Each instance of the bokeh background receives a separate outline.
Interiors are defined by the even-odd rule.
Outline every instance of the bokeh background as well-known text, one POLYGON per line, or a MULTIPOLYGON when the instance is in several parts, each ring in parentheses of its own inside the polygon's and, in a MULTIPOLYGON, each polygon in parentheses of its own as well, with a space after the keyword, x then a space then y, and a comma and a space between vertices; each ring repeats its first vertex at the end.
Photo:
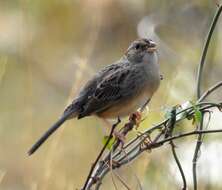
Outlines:
MULTIPOLYGON (((26 152, 35 141, 59 116, 65 107, 78 92, 80 88, 96 71, 120 58, 123 54, 131 41, 139 37, 146 37, 151 38, 158 43, 161 70, 164 77, 159 90, 151 102, 149 114, 141 129, 142 130, 160 121, 164 118, 165 109, 173 105, 195 99, 195 86, 197 67, 206 35, 216 9, 215 1, 207 0, 173 0, 169 1, 153 0, 42 0, 35 1, 28 0, 0 0, 0 189, 7 190, 74 190, 82 186, 91 165, 103 145, 102 141, 103 137, 107 132, 97 118, 91 117, 80 120, 73 120, 66 123, 35 155, 28 157, 26 152)), ((119 170, 119 174, 129 185, 133 189, 139 189, 137 177, 145 189, 155 190, 162 189, 179 189, 181 180, 171 154, 169 146, 165 146, 160 149, 143 155, 133 163, 119 170)), ((222 189, 222 183, 220 179, 222 168, 221 164, 222 154, 221 134, 205 138, 200 160, 199 170, 200 189, 222 189)), ((206 70, 204 77, 204 88, 221 79, 222 72, 221 59, 222 31, 221 22, 219 20, 208 54, 206 70)), ((194 137, 185 140, 177 142, 178 151, 188 179, 188 184, 192 186, 191 169, 194 137)), ((212 118, 212 122, 209 127, 221 127, 221 115, 217 112, 212 118)), ((110 176, 106 176, 102 189, 108 190, 115 189, 110 176)), ((193 129, 192 124, 188 121, 181 124, 181 129, 193 129)), ((221 93, 217 93, 211 98, 221 100, 221 93)), ((119 189, 125 188, 115 179, 119 189)), ((136 134, 132 131, 131 137, 136 134)))

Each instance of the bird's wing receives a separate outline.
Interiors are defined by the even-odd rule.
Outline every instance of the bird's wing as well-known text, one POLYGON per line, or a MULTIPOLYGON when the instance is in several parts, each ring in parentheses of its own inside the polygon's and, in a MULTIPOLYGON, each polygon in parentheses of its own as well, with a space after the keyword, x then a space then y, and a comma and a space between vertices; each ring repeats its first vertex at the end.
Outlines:
MULTIPOLYGON (((115 71, 120 70, 123 68, 122 63, 122 61, 121 60, 113 64, 109 65, 104 68, 97 73, 92 79, 88 81, 80 91, 80 92, 76 99, 74 99, 72 103, 65 109, 64 114, 66 114, 70 112, 73 112, 73 110, 76 110, 76 114, 74 115, 79 115, 79 114, 89 112, 85 109, 87 109, 89 101, 91 101, 92 97, 94 97, 94 94, 98 86, 98 85, 104 78, 112 73, 117 72, 115 71)), ((86 115, 85 113, 84 115, 86 115)))
POLYGON ((79 114, 79 118, 89 115, 93 113, 97 113, 107 109, 112 106, 119 103, 119 102, 135 95, 140 89, 143 85, 143 72, 142 72, 134 67, 129 66, 127 67, 120 67, 114 71, 107 74, 102 77, 100 81, 97 81, 97 85, 94 88, 93 92, 88 98, 84 105, 82 110, 79 114))

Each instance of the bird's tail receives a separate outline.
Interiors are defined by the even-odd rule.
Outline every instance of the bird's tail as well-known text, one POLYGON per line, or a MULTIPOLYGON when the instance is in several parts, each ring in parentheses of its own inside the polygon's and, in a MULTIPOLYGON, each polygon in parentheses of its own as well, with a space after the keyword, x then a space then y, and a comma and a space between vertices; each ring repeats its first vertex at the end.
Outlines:
POLYGON ((68 111, 70 112, 64 112, 64 113, 60 119, 52 126, 48 129, 45 133, 31 148, 28 152, 28 155, 32 155, 44 142, 48 139, 50 135, 54 133, 72 114, 73 116, 73 111, 68 111))

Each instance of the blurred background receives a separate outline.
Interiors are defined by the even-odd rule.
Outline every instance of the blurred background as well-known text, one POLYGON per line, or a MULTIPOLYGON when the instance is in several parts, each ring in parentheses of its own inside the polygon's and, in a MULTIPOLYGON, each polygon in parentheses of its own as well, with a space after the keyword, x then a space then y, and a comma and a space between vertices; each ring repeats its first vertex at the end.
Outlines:
MULTIPOLYGON (((139 37, 151 38, 158 43, 161 70, 164 77, 159 90, 152 100, 148 117, 140 129, 142 130, 164 119, 164 110, 170 106, 195 99, 195 86, 197 67, 206 35, 216 9, 215 1, 207 0, 173 0, 169 1, 153 0, 42 0, 35 1, 29 0, 0 0, 0 7, 0 168, 0 189, 7 190, 71 190, 78 189, 82 186, 91 165, 103 145, 102 141, 103 137, 107 132, 97 118, 91 117, 80 120, 73 120, 68 122, 54 135, 41 148, 37 153, 30 157, 27 156, 27 151, 30 147, 60 115, 65 107, 79 91, 81 86, 99 69, 119 59, 132 41, 139 37)), ((179 189, 181 180, 171 154, 169 146, 144 154, 129 166, 122 168, 118 172, 121 177, 128 182, 131 189, 139 189, 137 177, 145 189, 155 190, 162 189, 179 189)), ((198 169, 200 189, 222 189, 222 183, 220 179, 222 168, 222 152, 221 135, 206 136, 198 169)), ((208 54, 206 70, 204 77, 204 88, 221 79, 222 70, 221 61, 222 30, 221 22, 219 20, 208 54)), ((191 165, 194 138, 177 141, 178 151, 188 179, 188 184, 192 186, 191 165)), ((101 189, 111 190, 115 189, 110 176, 106 176, 101 189)), ((217 113, 212 118, 211 128, 220 127, 221 119, 221 114, 217 113)), ((181 122, 181 129, 193 129, 191 122, 181 122)), ((211 97, 214 101, 221 99, 221 92, 211 97)), ((119 189, 125 188, 115 179, 119 189)), ((133 131, 131 136, 136 135, 133 131)))

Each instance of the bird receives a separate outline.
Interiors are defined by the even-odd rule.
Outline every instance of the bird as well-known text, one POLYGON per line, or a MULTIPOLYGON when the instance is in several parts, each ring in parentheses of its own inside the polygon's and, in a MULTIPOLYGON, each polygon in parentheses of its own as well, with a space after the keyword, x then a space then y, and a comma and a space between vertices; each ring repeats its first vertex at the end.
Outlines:
POLYGON ((106 121, 109 119, 122 118, 134 113, 139 109, 142 110, 147 106, 153 95, 159 87, 161 78, 157 52, 157 45, 153 40, 146 38, 139 38, 132 42, 122 57, 117 61, 105 67, 96 73, 83 87, 80 92, 66 108, 61 116, 56 123, 49 128, 45 133, 31 148, 28 152, 29 155, 32 155, 48 138, 54 132, 66 121, 73 118, 81 119, 87 116, 96 116, 106 121))

